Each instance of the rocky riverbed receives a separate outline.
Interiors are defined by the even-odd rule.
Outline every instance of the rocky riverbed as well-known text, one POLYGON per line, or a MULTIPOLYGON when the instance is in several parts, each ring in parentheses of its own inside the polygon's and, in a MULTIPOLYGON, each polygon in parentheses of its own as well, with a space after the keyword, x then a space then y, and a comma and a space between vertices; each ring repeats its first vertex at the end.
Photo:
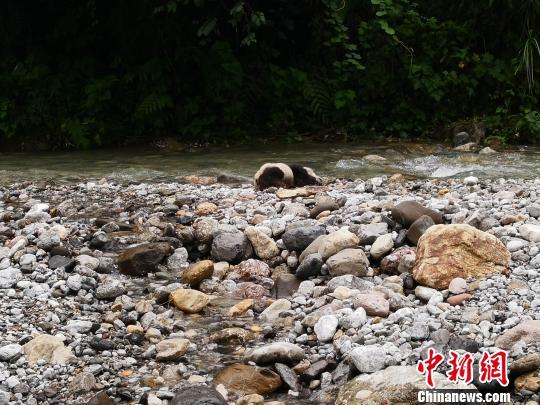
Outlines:
MULTIPOLYGON (((347 404, 414 403, 417 388, 427 387, 415 367, 431 347, 444 354, 451 350, 471 352, 477 363, 484 351, 508 350, 511 384, 506 388, 480 383, 476 374, 473 383, 457 387, 511 392, 514 403, 538 404, 540 384, 540 180, 480 180, 476 178, 436 180, 407 180, 400 174, 353 181, 333 180, 321 187, 256 192, 250 184, 222 184, 191 178, 192 183, 132 184, 120 185, 106 179, 78 184, 22 183, 0 186, 0 404, 138 403, 147 404, 347 404)), ((448 367, 442 363, 436 375, 437 388, 452 387, 443 374, 448 367)))

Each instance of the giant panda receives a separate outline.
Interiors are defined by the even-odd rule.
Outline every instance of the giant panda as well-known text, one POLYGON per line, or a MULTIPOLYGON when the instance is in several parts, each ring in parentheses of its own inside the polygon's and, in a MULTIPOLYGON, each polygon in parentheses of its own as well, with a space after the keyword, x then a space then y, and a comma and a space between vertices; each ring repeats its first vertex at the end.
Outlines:
POLYGON ((255 174, 254 178, 255 186, 258 190, 263 190, 272 187, 292 188, 310 185, 318 185, 322 184, 321 178, 317 176, 311 168, 295 164, 290 165, 282 163, 264 163, 255 174))

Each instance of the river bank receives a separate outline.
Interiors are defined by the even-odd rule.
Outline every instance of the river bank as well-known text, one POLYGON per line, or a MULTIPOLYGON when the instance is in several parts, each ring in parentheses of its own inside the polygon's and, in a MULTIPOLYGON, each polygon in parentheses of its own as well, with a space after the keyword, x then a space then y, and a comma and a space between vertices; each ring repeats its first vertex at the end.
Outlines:
MULTIPOLYGON (((67 184, 55 182, 13 183, 0 188, 0 398, 20 404, 87 402, 94 405, 121 402, 181 405, 203 397, 208 404, 312 403, 365 404, 400 398, 411 402, 417 388, 425 387, 424 379, 414 368, 430 347, 447 354, 449 349, 472 352, 477 364, 483 351, 508 350, 511 383, 508 389, 480 383, 477 374, 470 388, 511 392, 515 404, 538 400, 540 357, 540 220, 540 181, 519 179, 409 179, 399 175, 374 177, 368 180, 333 180, 319 188, 255 192, 250 184, 221 184, 192 176, 187 184, 165 182, 121 184, 109 179, 67 184), (437 255, 470 264, 462 267, 450 261, 440 264, 443 272, 426 265, 426 259, 437 255), (405 206, 395 209, 404 200, 416 200, 422 208, 405 206), (450 241, 448 246, 437 246, 440 240, 450 241)), ((443 375, 437 375, 438 388, 450 386, 443 375)), ((438 371, 444 373, 448 368, 443 363, 438 371)))
POLYGON ((96 181, 104 177, 113 182, 124 184, 132 182, 181 182, 186 175, 209 176, 216 177, 220 175, 242 177, 249 180, 259 167, 266 162, 298 163, 312 168, 320 175, 337 178, 354 179, 399 173, 412 178, 436 178, 476 176, 482 178, 534 178, 540 176, 540 147, 514 146, 480 153, 481 147, 474 148, 470 151, 456 150, 450 145, 399 141, 370 142, 290 144, 276 143, 256 145, 238 145, 227 148, 213 147, 179 150, 133 149, 127 148, 121 149, 40 153, 0 153, 0 185, 25 181, 75 183, 91 180, 96 181))

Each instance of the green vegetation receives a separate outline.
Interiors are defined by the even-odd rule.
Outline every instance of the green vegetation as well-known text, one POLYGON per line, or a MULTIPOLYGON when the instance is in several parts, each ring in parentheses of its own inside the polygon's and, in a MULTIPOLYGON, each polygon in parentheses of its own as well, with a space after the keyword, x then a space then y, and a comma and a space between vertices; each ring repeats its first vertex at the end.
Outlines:
POLYGON ((477 118, 485 122, 488 135, 512 142, 536 142, 540 140, 540 109, 538 105, 538 62, 540 58, 538 27, 540 0, 485 0, 481 1, 403 0, 217 1, 211 0, 59 1, 43 2, 6 2, 0 21, 0 142, 21 145, 39 144, 51 148, 121 145, 165 137, 223 142, 279 134, 289 141, 299 141, 305 133, 334 131, 349 137, 397 136, 406 137, 424 135, 458 120, 477 118))

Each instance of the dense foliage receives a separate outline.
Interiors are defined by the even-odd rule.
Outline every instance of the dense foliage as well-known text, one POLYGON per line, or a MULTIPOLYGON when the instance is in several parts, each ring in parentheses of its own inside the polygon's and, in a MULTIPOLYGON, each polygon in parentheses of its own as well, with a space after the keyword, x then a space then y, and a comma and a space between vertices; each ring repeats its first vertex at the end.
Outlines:
POLYGON ((383 135, 413 136, 426 134, 449 123, 475 117, 484 121, 490 135, 510 140, 529 141, 540 140, 540 116, 535 75, 540 52, 537 36, 540 0, 443 1, 439 0, 323 0, 295 1, 196 0, 80 1, 22 1, 5 3, 0 22, 0 138, 18 144, 43 144, 49 147, 86 147, 104 144, 121 144, 160 137, 186 139, 229 140, 283 133, 289 140, 301 139, 302 134, 334 130, 349 137, 383 135))

